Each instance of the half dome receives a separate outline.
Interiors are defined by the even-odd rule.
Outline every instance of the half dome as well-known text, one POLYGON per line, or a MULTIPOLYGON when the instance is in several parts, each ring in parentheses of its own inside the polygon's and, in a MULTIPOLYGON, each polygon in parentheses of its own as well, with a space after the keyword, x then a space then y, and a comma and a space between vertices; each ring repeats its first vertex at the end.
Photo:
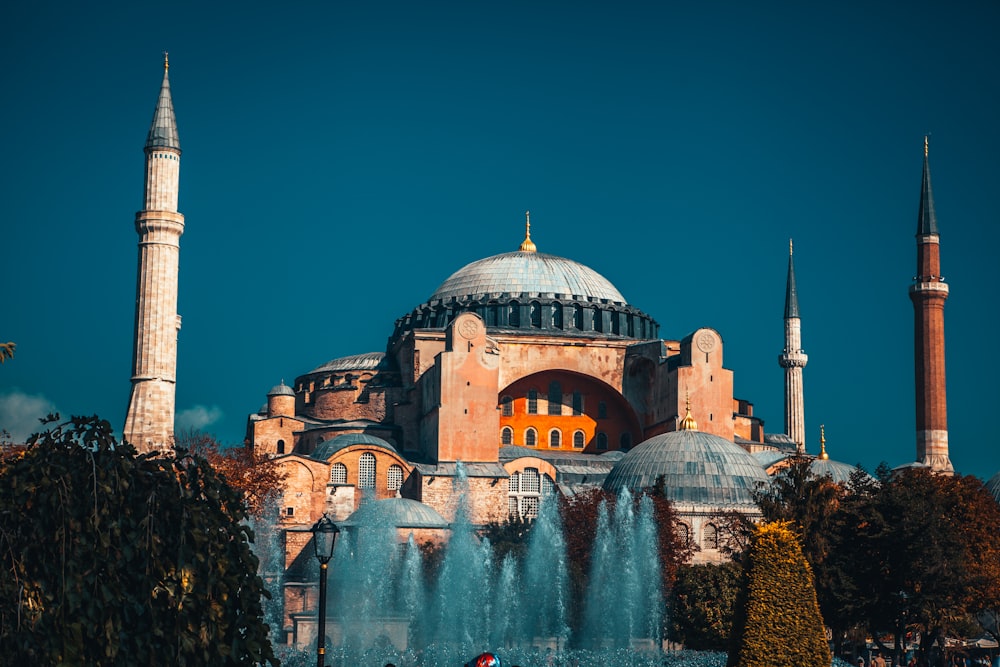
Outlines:
POLYGON ((429 529, 439 529, 448 528, 449 524, 436 510, 425 504, 412 499, 400 498, 390 498, 371 502, 364 503, 340 525, 347 526, 379 527, 392 526, 396 528, 429 529))
POLYGON ((769 484, 769 479, 764 470, 751 454, 736 444, 718 436, 694 430, 681 430, 655 436, 638 445, 626 454, 612 469, 605 480, 603 488, 617 493, 626 488, 633 492, 654 486, 659 478, 664 478, 666 495, 672 502, 721 506, 754 504, 753 493, 758 486, 769 484))
POLYGON ((626 300, 610 281, 592 269, 575 261, 543 253, 516 251, 501 254, 474 261, 455 272, 438 287, 428 300, 472 299, 504 294, 558 295, 564 299, 603 300, 612 303, 626 304, 626 300))

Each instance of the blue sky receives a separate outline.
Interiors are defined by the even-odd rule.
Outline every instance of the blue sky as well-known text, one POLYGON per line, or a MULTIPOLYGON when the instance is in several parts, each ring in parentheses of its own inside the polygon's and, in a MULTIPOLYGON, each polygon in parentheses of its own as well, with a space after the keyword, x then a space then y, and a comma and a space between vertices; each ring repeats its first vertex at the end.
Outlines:
POLYGON ((16 3, 6 9, 0 37, 2 72, 0 191, 3 195, 1 338, 18 342, 16 358, 0 367, 0 426, 23 436, 45 410, 100 415, 121 428, 129 392, 137 237, 132 223, 143 193, 143 144, 158 93, 163 50, 170 51, 172 89, 182 145, 180 209, 187 219, 181 251, 178 421, 237 443, 269 388, 339 356, 383 349, 395 319, 423 301, 455 270, 476 259, 517 248, 528 208, 538 249, 586 263, 610 279, 632 304, 657 318, 664 338, 678 339, 701 325, 720 331, 739 397, 750 399, 769 432, 783 427, 782 318, 788 239, 793 237, 802 320, 808 448, 816 452, 822 422, 832 457, 850 463, 899 465, 914 459, 913 314, 906 290, 915 271, 915 232, 924 134, 928 131, 944 273, 952 289, 945 311, 951 459, 959 471, 989 477, 1000 469, 1000 448, 993 446, 1000 360, 988 342, 997 338, 997 298, 993 283, 998 227, 1000 4, 984 3, 521 2, 498 3, 469 2, 80 4, 16 3))

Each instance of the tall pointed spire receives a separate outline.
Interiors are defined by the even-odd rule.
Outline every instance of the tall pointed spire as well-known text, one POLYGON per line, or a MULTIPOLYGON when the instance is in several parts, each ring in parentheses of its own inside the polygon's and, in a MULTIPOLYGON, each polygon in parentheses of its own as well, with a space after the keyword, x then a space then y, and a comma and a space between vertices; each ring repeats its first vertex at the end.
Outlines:
POLYGON ((799 310, 793 260, 793 243, 791 239, 789 241, 789 255, 787 275, 784 318, 799 317, 799 310))
POLYGON ((803 380, 803 369, 809 359, 801 347, 801 327, 793 260, 793 244, 789 240, 789 256, 784 317, 785 345, 782 353, 779 357, 779 365, 785 369, 785 432, 796 444, 798 454, 805 454, 805 430, 803 380))
POLYGON ((939 472, 952 472, 953 467, 949 456, 945 370, 944 306, 949 294, 949 287, 941 275, 940 242, 931 187, 928 154, 928 139, 925 135, 923 169, 916 238, 917 248, 917 270, 908 292, 914 308, 915 395, 916 399, 916 460, 939 472))
POLYGON ((164 53, 164 70, 160 93, 145 146, 147 149, 154 148, 172 148, 180 151, 180 145, 171 95, 168 75, 169 67, 168 53, 164 53))
POLYGON ((922 179, 918 219, 918 223, 917 236, 924 235, 937 234, 938 232, 932 192, 928 153, 928 136, 924 136, 924 155, 922 179))

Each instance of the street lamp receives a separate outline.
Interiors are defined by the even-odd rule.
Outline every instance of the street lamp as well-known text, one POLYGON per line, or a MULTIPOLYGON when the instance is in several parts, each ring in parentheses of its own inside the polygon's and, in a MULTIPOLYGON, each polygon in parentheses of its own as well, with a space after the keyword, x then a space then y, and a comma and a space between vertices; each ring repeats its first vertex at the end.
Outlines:
POLYGON ((325 667, 325 634, 327 577, 328 563, 331 559, 339 529, 325 513, 310 529, 313 536, 315 555, 320 564, 319 601, 317 647, 317 667, 325 667))

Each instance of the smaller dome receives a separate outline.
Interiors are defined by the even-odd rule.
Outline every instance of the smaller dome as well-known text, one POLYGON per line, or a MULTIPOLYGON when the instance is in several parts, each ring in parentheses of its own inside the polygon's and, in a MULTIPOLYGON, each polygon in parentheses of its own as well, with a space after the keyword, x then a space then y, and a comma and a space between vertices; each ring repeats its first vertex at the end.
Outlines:
POLYGON ((415 500, 404 498, 390 498, 363 504, 342 523, 343 526, 393 526, 397 528, 409 528, 440 529, 449 527, 449 523, 435 510, 429 506, 415 500))
POLYGON ((744 449, 724 438, 694 430, 680 430, 655 436, 638 445, 626 454, 612 469, 605 480, 603 488, 617 493, 626 488, 634 492, 654 486, 660 477, 664 478, 667 497, 675 503, 694 503, 714 505, 754 505, 753 492, 757 487, 768 483, 769 479, 760 464, 744 449))
POLYGON ((818 477, 829 476, 833 482, 846 485, 850 480, 856 468, 855 467, 845 463, 828 459, 816 458, 810 465, 810 471, 818 477))
POLYGON ((312 453, 310 457, 316 460, 327 461, 337 452, 351 446, 360 444, 378 447, 389 451, 395 454, 396 450, 390 443, 380 438, 362 433, 347 433, 322 442, 312 453))
POLYGON ((998 472, 986 483, 986 488, 1000 504, 1000 472, 998 472))
POLYGON ((268 397, 277 396, 295 396, 293 389, 285 385, 282 379, 280 384, 273 387, 267 394, 268 397))

